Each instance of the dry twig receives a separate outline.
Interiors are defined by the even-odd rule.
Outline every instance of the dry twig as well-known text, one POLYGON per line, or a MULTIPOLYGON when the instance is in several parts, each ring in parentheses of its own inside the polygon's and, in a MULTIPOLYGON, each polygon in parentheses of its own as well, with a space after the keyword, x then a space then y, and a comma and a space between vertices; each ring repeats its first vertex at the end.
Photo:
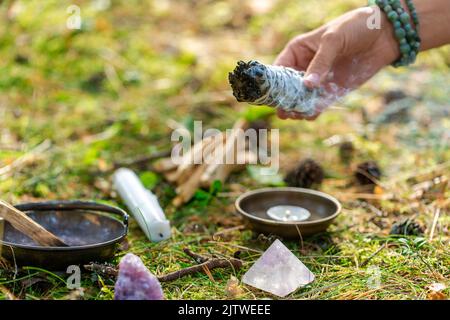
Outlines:
POLYGON ((211 270, 217 268, 225 268, 230 267, 234 269, 240 269, 242 266, 242 261, 237 259, 214 258, 208 260, 203 263, 176 271, 157 278, 161 282, 165 282, 175 280, 185 276, 199 272, 205 272, 205 268, 211 270))
MULTIPOLYGON (((182 277, 199 272, 204 272, 208 274, 212 269, 219 268, 227 268, 240 269, 242 266, 242 261, 238 259, 234 258, 227 259, 225 258, 209 258, 198 254, 193 252, 189 248, 183 249, 184 253, 193 258, 199 264, 169 273, 165 275, 159 276, 158 279, 161 282, 166 282, 176 280, 182 277)), ((84 265, 84 268, 89 271, 98 273, 106 276, 113 277, 118 277, 118 269, 113 266, 106 264, 91 263, 87 265, 84 265)))

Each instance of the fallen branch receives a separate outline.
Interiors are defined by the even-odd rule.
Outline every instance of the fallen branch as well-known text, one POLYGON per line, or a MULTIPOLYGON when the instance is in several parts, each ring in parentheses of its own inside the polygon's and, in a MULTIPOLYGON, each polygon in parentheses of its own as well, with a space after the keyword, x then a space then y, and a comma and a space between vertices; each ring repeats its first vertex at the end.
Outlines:
MULTIPOLYGON (((198 272, 203 272, 207 273, 211 270, 217 268, 227 268, 240 269, 242 266, 242 260, 235 258, 228 259, 224 258, 209 258, 193 252, 189 248, 184 248, 183 250, 185 254, 193 258, 199 264, 166 274, 158 277, 159 282, 166 282, 176 280, 185 276, 197 273, 198 272)), ((84 265, 84 269, 114 278, 118 276, 119 270, 114 266, 107 264, 90 263, 89 265, 84 265)))
POLYGON ((364 267, 365 266, 377 255, 385 248, 386 248, 386 243, 382 244, 377 250, 364 261, 361 263, 360 267, 364 267))
POLYGON ((158 159, 163 158, 170 156, 171 152, 171 150, 162 150, 164 151, 159 151, 151 154, 142 156, 132 159, 126 159, 128 160, 114 162, 114 169, 117 169, 121 167, 137 166, 141 166, 158 159))
POLYGON ((183 251, 185 254, 191 257, 198 263, 203 263, 209 260, 209 258, 196 253, 195 253, 189 249, 188 248, 184 248, 183 251))
POLYGON ((118 269, 111 265, 107 264, 90 263, 90 264, 82 266, 85 267, 83 268, 89 271, 94 272, 111 277, 117 277, 118 273, 118 269))
POLYGON ((234 269, 240 269, 242 266, 242 261, 234 258, 230 259, 219 258, 215 258, 206 261, 206 262, 170 273, 163 276, 158 277, 159 282, 166 282, 176 280, 188 275, 190 275, 199 272, 205 272, 205 270, 211 270, 217 268, 226 268, 230 267, 234 269))

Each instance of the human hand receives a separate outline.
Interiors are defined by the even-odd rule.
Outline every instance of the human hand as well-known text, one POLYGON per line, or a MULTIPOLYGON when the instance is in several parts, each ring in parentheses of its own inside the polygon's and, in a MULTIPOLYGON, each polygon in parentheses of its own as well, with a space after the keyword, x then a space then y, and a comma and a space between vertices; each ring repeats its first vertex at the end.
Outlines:
POLYGON ((394 35, 392 26, 383 13, 380 14, 381 22, 381 29, 369 29, 367 22, 374 13, 374 9, 369 7, 354 10, 347 13, 319 28, 308 33, 293 38, 275 60, 275 64, 293 68, 297 70, 306 70, 305 79, 305 85, 310 88, 324 87, 325 92, 324 96, 316 106, 316 113, 311 116, 306 116, 302 113, 277 110, 278 116, 283 119, 287 118, 313 120, 317 118, 321 113, 325 109, 336 100, 365 82, 378 72, 381 68, 394 62, 400 55, 397 41, 394 35))

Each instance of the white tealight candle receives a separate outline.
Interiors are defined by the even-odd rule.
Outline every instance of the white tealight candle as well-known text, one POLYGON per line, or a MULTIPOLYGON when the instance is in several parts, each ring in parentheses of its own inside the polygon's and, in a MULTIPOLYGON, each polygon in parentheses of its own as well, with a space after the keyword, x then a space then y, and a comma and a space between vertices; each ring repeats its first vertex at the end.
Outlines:
POLYGON ((302 221, 307 220, 311 216, 310 212, 306 209, 302 207, 298 206, 286 205, 279 205, 269 208, 267 211, 268 216, 275 220, 284 221, 302 221))

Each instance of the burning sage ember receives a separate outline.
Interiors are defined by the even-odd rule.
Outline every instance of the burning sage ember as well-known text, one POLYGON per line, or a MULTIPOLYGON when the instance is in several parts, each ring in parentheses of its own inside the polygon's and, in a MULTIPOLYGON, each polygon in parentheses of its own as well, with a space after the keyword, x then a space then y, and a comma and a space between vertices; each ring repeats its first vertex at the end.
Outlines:
POLYGON ((239 61, 234 71, 229 74, 229 81, 233 91, 233 94, 239 102, 246 102, 256 105, 266 105, 282 109, 286 111, 296 111, 311 117, 315 112, 315 106, 322 90, 318 89, 311 90, 304 85, 304 73, 287 67, 269 65, 265 65, 257 61, 252 60, 248 62, 239 61))
POLYGON ((302 207, 298 206, 286 205, 279 205, 269 208, 267 211, 268 216, 274 220, 285 221, 302 221, 307 220, 311 216, 310 212, 306 209, 302 207))

